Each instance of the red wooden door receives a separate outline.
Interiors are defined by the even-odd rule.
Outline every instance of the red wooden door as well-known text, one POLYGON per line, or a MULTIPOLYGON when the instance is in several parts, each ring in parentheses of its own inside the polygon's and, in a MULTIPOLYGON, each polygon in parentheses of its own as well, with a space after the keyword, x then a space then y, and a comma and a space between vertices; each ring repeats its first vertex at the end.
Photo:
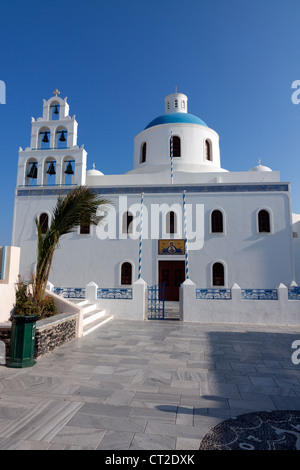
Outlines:
POLYGON ((165 301, 179 301, 179 289, 180 285, 185 279, 185 261, 159 261, 159 282, 160 284, 164 283, 165 287, 165 301))

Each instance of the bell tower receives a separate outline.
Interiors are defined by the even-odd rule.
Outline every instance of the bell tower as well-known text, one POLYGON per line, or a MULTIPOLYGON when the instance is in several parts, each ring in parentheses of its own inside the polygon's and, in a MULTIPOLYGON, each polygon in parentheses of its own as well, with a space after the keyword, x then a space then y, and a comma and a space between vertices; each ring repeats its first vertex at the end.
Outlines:
POLYGON ((67 98, 62 99, 58 95, 61 93, 56 89, 53 93, 54 96, 47 100, 43 100, 43 110, 42 117, 35 119, 31 117, 31 133, 30 146, 25 149, 19 148, 19 154, 17 186, 58 186, 81 185, 85 184, 86 174, 86 161, 87 153, 83 147, 83 145, 79 148, 77 144, 77 132, 78 124, 74 116, 69 117, 69 106, 67 102, 67 98))

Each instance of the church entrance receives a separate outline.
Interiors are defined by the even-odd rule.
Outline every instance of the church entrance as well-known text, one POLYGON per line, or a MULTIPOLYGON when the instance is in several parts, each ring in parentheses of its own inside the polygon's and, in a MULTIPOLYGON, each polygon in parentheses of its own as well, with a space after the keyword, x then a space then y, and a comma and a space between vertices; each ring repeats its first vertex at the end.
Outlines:
POLYGON ((159 261, 159 284, 164 283, 165 287, 165 301, 179 301, 179 288, 181 283, 185 281, 185 261, 159 261))

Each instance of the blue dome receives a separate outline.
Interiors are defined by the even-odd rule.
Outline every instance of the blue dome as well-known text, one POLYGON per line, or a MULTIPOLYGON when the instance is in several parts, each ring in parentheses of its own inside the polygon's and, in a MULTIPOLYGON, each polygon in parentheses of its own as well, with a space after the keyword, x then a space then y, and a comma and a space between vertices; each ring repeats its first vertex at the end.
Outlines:
POLYGON ((174 123, 183 123, 196 124, 207 127, 207 124, 199 118, 198 117, 188 113, 184 113, 176 112, 174 113, 165 114, 160 116, 159 116, 150 122, 145 128, 146 129, 150 128, 151 127, 163 124, 174 123))

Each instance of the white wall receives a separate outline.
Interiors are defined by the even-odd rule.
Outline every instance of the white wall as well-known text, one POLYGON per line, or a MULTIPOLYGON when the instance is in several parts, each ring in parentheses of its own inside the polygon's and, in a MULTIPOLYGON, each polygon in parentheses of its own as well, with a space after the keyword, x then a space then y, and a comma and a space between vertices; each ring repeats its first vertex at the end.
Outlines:
POLYGON ((288 300, 288 296, 287 287, 283 285, 278 286, 278 300, 241 300, 241 288, 235 284, 231 290, 231 300, 196 299, 196 285, 190 280, 185 282, 181 288, 181 305, 183 317, 183 321, 189 322, 212 323, 227 323, 277 325, 300 325, 300 300, 288 300))
POLYGON ((103 309, 107 314, 111 315, 115 318, 133 320, 144 320, 146 317, 146 312, 147 304, 146 300, 147 290, 147 285, 143 279, 139 279, 130 286, 122 286, 132 288, 132 299, 97 299, 97 292, 98 286, 96 283, 92 282, 87 285, 85 289, 86 293, 85 297, 88 302, 96 303, 99 309, 103 309))
POLYGON ((20 254, 20 248, 15 246, 7 247, 6 259, 5 274, 4 279, 0 281, 0 322, 4 322, 8 321, 10 317, 14 307, 16 299, 15 292, 16 294, 16 283, 18 279, 19 270, 20 254))
MULTIPOLYGON (((193 205, 193 224, 195 220, 195 210, 196 204, 203 206, 204 221, 200 220, 200 229, 204 229, 204 246, 198 250, 189 249, 190 274, 199 287, 211 287, 211 266, 214 261, 221 260, 226 267, 225 286, 230 286, 237 282, 242 288, 272 288, 282 283, 288 285, 295 280, 293 269, 291 230, 289 216, 289 192, 263 192, 244 193, 233 192, 207 193, 186 193, 186 202, 193 205), (257 211, 262 208, 267 208, 271 214, 272 234, 259 234, 256 228, 257 211), (214 234, 210 233, 210 214, 213 209, 221 209, 224 213, 224 234, 214 234)), ((116 221, 116 239, 100 240, 98 228, 92 227, 92 235, 81 235, 77 232, 64 237, 55 253, 49 280, 57 287, 83 287, 89 283, 91 279, 101 287, 120 287, 120 263, 130 260, 136 269, 133 281, 137 280, 139 249, 139 238, 133 239, 128 235, 120 241, 119 232, 119 217, 126 209, 134 206, 139 218, 141 194, 122 195, 122 204, 118 195, 106 195, 114 204, 114 208, 109 211, 109 217, 116 221), (122 205, 126 199, 127 205, 122 205)), ((22 250, 20 271, 28 279, 35 265, 37 240, 34 218, 44 211, 51 213, 56 201, 56 196, 33 196, 17 197, 16 216, 13 243, 20 246, 22 250)), ((144 198, 143 245, 142 258, 142 276, 149 286, 157 283, 158 260, 164 259, 158 255, 158 238, 166 238, 160 229, 156 238, 151 240, 151 214, 154 206, 165 204, 170 207, 174 204, 182 208, 183 197, 181 193, 151 194, 145 193, 144 198), (146 225, 148 213, 148 239, 146 239, 146 225)), ((107 219, 101 222, 101 226, 107 231, 107 219)), ((185 238, 183 232, 178 238, 185 238)), ((162 215, 159 223, 162 225, 162 215)))

